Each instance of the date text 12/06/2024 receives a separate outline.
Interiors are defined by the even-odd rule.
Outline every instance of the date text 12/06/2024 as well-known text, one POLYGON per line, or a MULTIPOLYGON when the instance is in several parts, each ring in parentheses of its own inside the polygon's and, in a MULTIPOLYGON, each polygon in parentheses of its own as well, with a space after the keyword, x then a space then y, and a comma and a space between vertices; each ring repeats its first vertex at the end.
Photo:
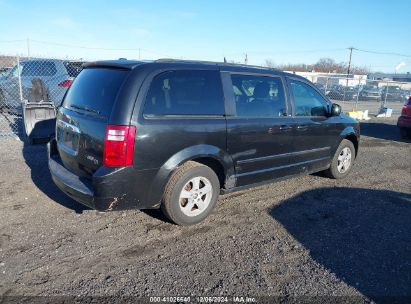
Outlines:
POLYGON ((256 298, 252 297, 244 296, 231 296, 233 297, 221 296, 214 297, 212 296, 202 296, 194 297, 186 296, 188 297, 179 296, 173 297, 175 296, 165 296, 163 297, 150 297, 149 301, 152 303, 188 303, 192 302, 201 303, 226 303, 230 302, 235 303, 255 303, 257 302, 256 298))

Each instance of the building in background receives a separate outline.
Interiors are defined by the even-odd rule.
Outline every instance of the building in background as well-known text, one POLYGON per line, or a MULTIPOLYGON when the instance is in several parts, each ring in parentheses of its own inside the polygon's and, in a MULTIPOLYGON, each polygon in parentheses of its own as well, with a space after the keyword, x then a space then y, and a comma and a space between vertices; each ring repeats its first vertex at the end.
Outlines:
POLYGON ((411 73, 409 72, 400 74, 396 73, 392 74, 388 73, 370 73, 367 75, 369 80, 386 80, 390 81, 407 82, 411 82, 411 73))

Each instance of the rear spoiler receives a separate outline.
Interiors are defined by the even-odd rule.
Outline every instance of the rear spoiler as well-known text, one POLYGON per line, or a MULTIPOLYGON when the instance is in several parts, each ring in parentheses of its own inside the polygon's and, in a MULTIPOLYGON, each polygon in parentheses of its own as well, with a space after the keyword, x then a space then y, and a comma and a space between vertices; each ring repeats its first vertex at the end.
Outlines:
POLYGON ((140 65, 147 63, 148 62, 141 61, 123 60, 119 59, 121 60, 100 61, 88 62, 84 64, 83 65, 84 68, 113 68, 118 69, 131 70, 140 65))

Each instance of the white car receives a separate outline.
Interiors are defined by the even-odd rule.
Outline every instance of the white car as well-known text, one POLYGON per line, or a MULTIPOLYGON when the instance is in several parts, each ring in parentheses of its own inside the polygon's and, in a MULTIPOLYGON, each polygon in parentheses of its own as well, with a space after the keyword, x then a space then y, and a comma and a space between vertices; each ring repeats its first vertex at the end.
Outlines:
POLYGON ((33 78, 40 78, 44 83, 47 90, 49 101, 53 102, 56 106, 60 105, 65 93, 73 80, 81 70, 83 62, 52 59, 30 59, 32 60, 21 61, 19 70, 17 65, 12 68, 4 78, 0 80, 0 111, 21 114, 21 101, 27 100, 31 90, 33 78), (20 76, 22 97, 20 91, 19 74, 20 76))

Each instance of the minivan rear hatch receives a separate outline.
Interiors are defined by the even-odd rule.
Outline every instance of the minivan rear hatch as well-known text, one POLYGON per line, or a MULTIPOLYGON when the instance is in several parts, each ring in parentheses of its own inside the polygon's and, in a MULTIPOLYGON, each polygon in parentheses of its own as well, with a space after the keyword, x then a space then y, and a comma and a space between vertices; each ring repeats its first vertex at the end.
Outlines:
POLYGON ((58 110, 56 125, 56 138, 58 151, 64 166, 75 174, 85 177, 89 177, 102 165, 105 135, 112 110, 122 86, 131 70, 126 69, 102 67, 89 67, 82 70, 70 87, 63 101, 63 106, 58 110))

